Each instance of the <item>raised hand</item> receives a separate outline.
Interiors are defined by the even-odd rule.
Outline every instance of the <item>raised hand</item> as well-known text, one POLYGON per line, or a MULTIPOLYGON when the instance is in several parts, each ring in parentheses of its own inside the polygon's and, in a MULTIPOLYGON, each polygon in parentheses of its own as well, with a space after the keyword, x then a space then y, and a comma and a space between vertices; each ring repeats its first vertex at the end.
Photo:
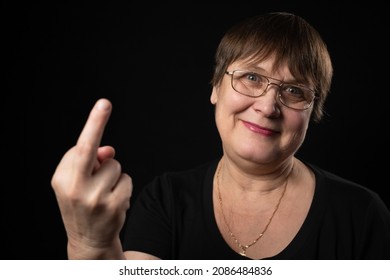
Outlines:
POLYGON ((99 99, 92 110, 75 146, 66 152, 56 169, 51 181, 60 209, 68 239, 68 258, 73 259, 97 259, 101 258, 112 259, 124 258, 120 243, 119 234, 124 223, 126 212, 130 205, 130 198, 132 191, 132 180, 127 174, 123 173, 119 162, 114 159, 115 151, 113 147, 109 146, 100 147, 101 140, 112 109, 111 103, 106 99, 99 99))

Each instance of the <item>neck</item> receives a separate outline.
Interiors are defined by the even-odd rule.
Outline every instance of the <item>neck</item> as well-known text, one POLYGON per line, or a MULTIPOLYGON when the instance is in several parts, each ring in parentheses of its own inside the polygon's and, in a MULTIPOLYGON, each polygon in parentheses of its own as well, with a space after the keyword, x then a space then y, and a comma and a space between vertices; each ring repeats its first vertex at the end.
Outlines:
POLYGON ((221 184, 223 183, 224 189, 229 189, 239 195, 240 193, 244 194, 246 193, 251 196, 258 196, 268 195, 281 190, 289 177, 291 181, 291 178, 293 174, 295 163, 294 159, 270 171, 265 172, 260 166, 254 166, 250 168, 250 172, 245 171, 233 162, 224 157, 222 157, 219 163, 218 169, 219 169, 221 184))
MULTIPOLYGON (((254 196, 242 197, 238 197, 233 194, 221 193, 222 185, 221 175, 222 175, 224 164, 222 159, 217 168, 215 179, 216 183, 216 190, 223 222, 225 225, 229 236, 238 248, 238 253, 246 257, 247 250, 258 242, 264 235, 273 219, 286 192, 289 176, 292 170, 292 167, 285 177, 284 182, 278 187, 272 188, 272 196, 278 189, 278 198, 275 203, 268 195, 266 200, 259 201, 258 196, 254 200, 254 196), (253 237, 252 241, 248 243, 243 243, 239 239, 237 233, 242 234, 241 230, 233 231, 231 225, 234 225, 235 217, 240 217, 239 220, 247 219, 253 216, 255 220, 262 216, 267 215, 268 215, 268 221, 260 232, 257 233, 256 237, 253 237), (240 204, 238 208, 236 202, 240 204), (239 201, 244 202, 242 205, 239 201), (225 214, 225 209, 228 214, 225 214), (271 213, 267 214, 267 213, 271 211, 271 213)), ((228 190, 223 187, 224 192, 228 192, 228 190)), ((266 193, 271 194, 270 189, 266 193)), ((247 189, 246 191, 241 193, 248 193, 247 189)), ((264 191, 260 192, 264 194, 264 191)))

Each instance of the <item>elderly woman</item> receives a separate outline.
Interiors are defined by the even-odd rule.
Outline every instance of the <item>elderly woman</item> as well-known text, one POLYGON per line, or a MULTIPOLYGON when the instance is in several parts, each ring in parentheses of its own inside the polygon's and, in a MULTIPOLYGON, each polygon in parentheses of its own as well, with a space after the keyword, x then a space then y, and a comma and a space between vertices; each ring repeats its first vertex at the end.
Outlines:
POLYGON ((231 28, 222 39, 217 49, 210 101, 215 107, 215 120, 221 139, 223 154, 215 160, 186 171, 165 173, 157 177, 144 187, 133 204, 129 204, 132 188, 131 178, 122 172, 120 165, 114 158, 114 147, 99 145, 111 111, 111 103, 105 99, 99 100, 93 109, 76 145, 66 153, 53 175, 52 184, 58 200, 68 237, 68 255, 70 259, 390 259, 390 213, 378 195, 368 188, 342 178, 294 156, 304 141, 310 120, 321 121, 323 106, 330 88, 333 70, 327 47, 316 30, 298 15, 280 12, 261 15, 250 18, 231 28))

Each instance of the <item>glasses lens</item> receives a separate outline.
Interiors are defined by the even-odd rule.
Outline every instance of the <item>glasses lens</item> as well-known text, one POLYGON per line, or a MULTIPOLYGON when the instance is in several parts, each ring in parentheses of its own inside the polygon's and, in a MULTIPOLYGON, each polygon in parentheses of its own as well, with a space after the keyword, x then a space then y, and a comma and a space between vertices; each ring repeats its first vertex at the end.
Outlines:
POLYGON ((264 77, 260 75, 253 72, 245 71, 234 71, 232 77, 232 87, 238 92, 244 95, 254 97, 261 96, 265 90, 268 84, 268 80, 264 77))
POLYGON ((279 96, 281 102, 288 107, 301 110, 309 108, 314 98, 314 92, 307 88, 291 84, 283 84, 280 89, 279 96))

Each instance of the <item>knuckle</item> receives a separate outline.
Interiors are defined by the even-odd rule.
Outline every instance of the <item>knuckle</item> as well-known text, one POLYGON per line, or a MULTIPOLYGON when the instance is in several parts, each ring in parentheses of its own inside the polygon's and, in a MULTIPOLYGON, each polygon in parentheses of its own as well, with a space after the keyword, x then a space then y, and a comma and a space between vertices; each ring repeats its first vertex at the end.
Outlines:
POLYGON ((104 165, 108 168, 113 172, 118 175, 122 172, 122 167, 120 163, 120 162, 114 159, 108 159, 104 161, 103 165, 104 165))
POLYGON ((76 156, 81 157, 87 156, 91 155, 94 151, 95 147, 91 144, 87 142, 81 142, 83 143, 79 143, 75 148, 75 150, 76 156))

